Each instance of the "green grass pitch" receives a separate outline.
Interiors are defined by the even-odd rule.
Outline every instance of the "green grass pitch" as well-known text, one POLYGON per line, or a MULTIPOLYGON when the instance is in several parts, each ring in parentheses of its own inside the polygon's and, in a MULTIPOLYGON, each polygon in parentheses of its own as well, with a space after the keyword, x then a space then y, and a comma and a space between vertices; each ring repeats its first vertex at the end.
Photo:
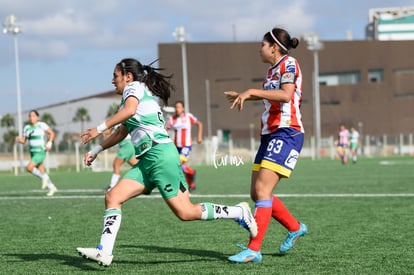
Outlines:
MULTIPOLYGON (((247 245, 248 233, 234 222, 226 220, 207 222, 181 222, 172 213, 157 193, 128 201, 123 207, 123 220, 114 251, 114 261, 110 267, 104 268, 77 255, 75 247, 95 247, 99 241, 104 207, 103 190, 109 183, 111 172, 96 173, 86 170, 77 173, 66 168, 51 172, 50 176, 60 191, 51 198, 45 198, 46 191, 40 190, 41 181, 27 173, 17 176, 4 172, 0 173, 0 274, 92 274, 98 272, 109 274, 414 274, 414 157, 361 159, 357 164, 342 165, 337 161, 324 159, 315 161, 300 159, 291 178, 280 182, 275 192, 298 219, 308 225, 309 234, 299 240, 296 246, 284 256, 278 254, 278 247, 286 235, 286 230, 275 221, 271 222, 262 247, 263 263, 235 264, 227 262, 227 257, 240 251, 235 245, 239 243, 247 245)), ((194 203, 207 201, 226 204, 235 204, 241 201, 248 201, 254 207, 248 196, 250 183, 250 164, 239 166, 197 167, 197 188, 191 198, 194 203)))

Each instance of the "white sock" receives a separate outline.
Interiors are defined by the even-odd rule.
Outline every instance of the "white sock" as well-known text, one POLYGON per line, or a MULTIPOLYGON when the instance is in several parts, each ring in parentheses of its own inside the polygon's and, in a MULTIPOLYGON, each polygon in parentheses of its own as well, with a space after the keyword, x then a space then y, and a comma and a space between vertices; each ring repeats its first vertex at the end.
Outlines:
POLYGON ((210 203, 201 203, 202 213, 201 220, 227 219, 237 219, 241 217, 242 215, 242 211, 241 207, 237 206, 232 206, 222 205, 210 203))
POLYGON ((49 190, 55 188, 56 188, 52 181, 49 179, 48 178, 48 182, 47 186, 49 190))
POLYGON ((100 244, 98 247, 102 247, 101 249, 106 253, 109 255, 112 255, 113 248, 114 246, 118 231, 120 227, 122 218, 122 212, 120 209, 112 208, 110 209, 106 209, 104 212, 104 220, 103 229, 101 237, 100 244))
POLYGON ((112 174, 111 182, 110 184, 110 188, 113 188, 118 182, 120 178, 120 175, 118 174, 112 174))
POLYGON ((43 174, 35 167, 33 168, 31 173, 36 176, 40 178, 40 179, 44 179, 43 178, 45 174, 43 174))

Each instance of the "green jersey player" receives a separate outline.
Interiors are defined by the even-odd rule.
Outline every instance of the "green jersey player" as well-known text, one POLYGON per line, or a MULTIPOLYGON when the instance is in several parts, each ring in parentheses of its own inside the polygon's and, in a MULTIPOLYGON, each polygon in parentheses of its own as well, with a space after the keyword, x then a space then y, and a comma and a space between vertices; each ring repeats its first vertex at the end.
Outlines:
POLYGON ((55 185, 54 185, 45 171, 44 167, 43 162, 46 156, 46 151, 50 150, 52 146, 55 135, 54 131, 45 123, 39 120, 39 113, 35 110, 31 110, 29 113, 29 124, 24 127, 23 133, 23 137, 16 137, 15 141, 24 144, 28 140, 31 159, 26 167, 27 171, 31 173, 36 176, 42 180, 42 184, 41 188, 44 189, 48 187, 49 191, 46 196, 53 196, 57 189, 55 185), (46 144, 45 143, 46 133, 48 136, 48 140, 46 144))
MULTIPOLYGON (((235 206, 220 205, 207 202, 194 204, 190 201, 189 190, 180 163, 178 152, 165 127, 165 122, 160 104, 167 104, 172 88, 168 77, 157 72, 158 69, 148 65, 143 65, 137 60, 129 58, 121 60, 115 67, 112 81, 118 94, 122 94, 123 98, 119 111, 97 127, 89 129, 81 134, 81 139, 84 144, 99 136, 106 129, 122 122, 121 128, 85 155, 85 164, 90 166, 98 153, 118 143, 129 133, 135 149, 135 154, 139 161, 105 196, 105 206, 103 227, 99 244, 96 248, 77 248, 78 253, 85 257, 106 266, 110 265, 113 259, 112 253, 116 237, 121 224, 122 216, 121 205, 131 198, 150 193, 156 187, 165 201, 174 214, 182 221, 226 219, 232 219, 236 221, 249 231, 251 236, 257 236, 257 226, 248 204, 243 202, 235 206)), ((153 216, 156 217, 159 210, 151 209, 153 216)))

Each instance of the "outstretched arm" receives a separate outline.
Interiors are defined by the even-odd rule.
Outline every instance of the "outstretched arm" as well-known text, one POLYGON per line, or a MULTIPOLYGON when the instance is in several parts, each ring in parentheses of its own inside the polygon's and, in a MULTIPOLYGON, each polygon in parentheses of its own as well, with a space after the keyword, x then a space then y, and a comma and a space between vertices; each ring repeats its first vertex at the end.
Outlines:
POLYGON ((282 84, 281 89, 277 90, 248 89, 242 93, 238 93, 234 91, 225 92, 226 97, 232 104, 230 109, 237 107, 240 112, 243 108, 245 100, 251 100, 266 99, 272 101, 282 102, 286 103, 290 101, 295 91, 295 84, 285 83, 287 84, 282 84))
POLYGON ((100 152, 113 146, 121 141, 127 136, 128 132, 126 126, 122 125, 121 125, 117 131, 116 131, 112 134, 99 145, 94 148, 90 151, 85 154, 84 161, 85 165, 90 166, 100 152))
POLYGON ((131 118, 135 114, 138 104, 138 99, 132 96, 131 96, 126 99, 124 107, 121 109, 111 117, 96 127, 95 128, 91 128, 81 134, 81 140, 83 144, 87 144, 90 140, 94 139, 108 129, 131 118))

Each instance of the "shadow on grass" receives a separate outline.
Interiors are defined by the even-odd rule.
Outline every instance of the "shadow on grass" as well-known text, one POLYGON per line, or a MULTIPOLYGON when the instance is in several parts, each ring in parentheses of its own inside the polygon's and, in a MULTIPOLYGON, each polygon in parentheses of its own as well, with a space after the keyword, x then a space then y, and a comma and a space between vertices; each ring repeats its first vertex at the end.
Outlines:
MULTIPOLYGON (((166 247, 150 245, 122 245, 119 247, 126 248, 130 248, 144 250, 148 252, 158 253, 175 254, 184 254, 194 256, 203 257, 198 261, 206 261, 205 257, 208 258, 217 259, 221 261, 226 259, 227 255, 216 251, 206 250, 192 249, 184 248, 170 247, 166 247)), ((157 264, 162 263, 171 263, 171 261, 153 261, 144 263, 153 263, 157 264)), ((188 259, 183 259, 182 262, 188 262, 188 259)), ((189 261, 195 261, 194 259, 189 261)), ((161 257, 157 257, 158 259, 161 257)))
POLYGON ((82 270, 95 271, 102 270, 102 268, 95 268, 89 265, 90 261, 81 258, 81 256, 71 256, 58 254, 54 253, 44 254, 21 254, 15 253, 13 254, 3 254, 4 257, 13 257, 18 259, 5 260, 8 262, 13 262, 18 263, 23 261, 26 262, 32 262, 46 260, 56 260, 62 262, 63 265, 71 266, 82 270))

